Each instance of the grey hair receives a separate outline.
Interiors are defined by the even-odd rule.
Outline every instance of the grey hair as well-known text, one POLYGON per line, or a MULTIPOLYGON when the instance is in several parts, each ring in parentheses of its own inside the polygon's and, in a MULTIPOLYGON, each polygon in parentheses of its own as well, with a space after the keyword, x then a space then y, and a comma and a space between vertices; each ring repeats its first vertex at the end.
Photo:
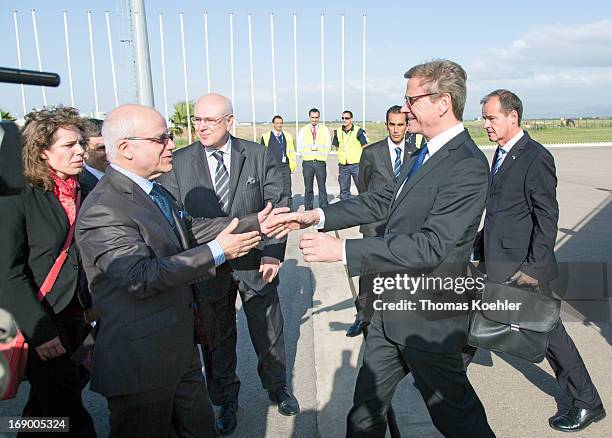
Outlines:
POLYGON ((104 122, 101 132, 104 140, 107 158, 110 162, 114 162, 115 158, 116 147, 122 139, 131 136, 134 130, 134 119, 131 117, 114 117, 113 112, 111 112, 104 122))
MULTIPOLYGON (((448 93, 451 97, 453 114, 457 120, 463 120, 463 114, 466 98, 466 87, 467 75, 464 69, 458 64, 452 61, 443 59, 438 59, 412 67, 403 76, 408 79, 413 78, 417 78, 421 79, 421 84, 425 85, 427 92, 439 94, 448 93)), ((430 99, 434 100, 438 96, 431 96, 430 99)))

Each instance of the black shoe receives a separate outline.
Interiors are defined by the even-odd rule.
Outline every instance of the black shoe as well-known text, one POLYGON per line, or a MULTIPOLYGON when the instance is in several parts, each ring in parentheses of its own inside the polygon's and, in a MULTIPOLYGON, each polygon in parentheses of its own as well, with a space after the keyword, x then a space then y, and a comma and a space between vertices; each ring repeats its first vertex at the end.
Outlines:
POLYGON ((236 428, 237 424, 237 420, 236 415, 238 408, 238 403, 235 401, 225 402, 222 407, 218 416, 216 420, 216 425, 218 430, 221 435, 225 435, 230 433, 236 428))
POLYGON ((369 324, 369 322, 362 319, 363 318, 359 315, 358 314, 353 324, 347 329, 346 336, 349 337, 355 337, 361 334, 364 330, 369 324))
POLYGON ((278 411, 283 415, 288 416, 292 416, 296 415, 300 412, 300 408, 297 400, 285 385, 273 391, 269 391, 269 396, 270 400, 278 404, 278 411))
POLYGON ((602 404, 599 406, 593 409, 585 409, 574 407, 568 411, 560 415, 550 418, 549 423, 550 427, 558 431, 569 432, 573 432, 580 431, 588 427, 591 423, 600 421, 607 416, 602 404))

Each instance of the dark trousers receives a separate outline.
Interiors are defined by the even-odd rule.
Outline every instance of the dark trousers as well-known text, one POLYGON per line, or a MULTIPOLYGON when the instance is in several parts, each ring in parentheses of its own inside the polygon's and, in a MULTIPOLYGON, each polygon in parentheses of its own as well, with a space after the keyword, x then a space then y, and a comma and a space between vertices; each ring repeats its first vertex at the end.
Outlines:
MULTIPOLYGON (((572 339, 567 332, 561 320, 550 334, 548 349, 546 353, 546 357, 555 375, 561 389, 573 399, 573 405, 585 409, 592 409, 598 407, 602 402, 597 390, 593 384, 587 369, 572 339)), ((471 362, 476 352, 476 348, 469 346, 464 350, 464 358, 465 368, 471 362)))
POLYGON ((359 171, 359 163, 354 164, 349 164, 339 165, 339 174, 338 179, 340 190, 340 196, 341 200, 345 200, 351 198, 351 176, 356 187, 358 185, 359 171))
MULTIPOLYGON (((286 384, 286 362, 284 336, 284 321, 279 302, 277 289, 275 288, 265 294, 260 295, 250 290, 240 292, 251 340, 258 358, 257 370, 264 389, 272 391, 286 384)), ((240 386, 240 382, 236 374, 236 323, 235 310, 236 288, 233 293, 225 300, 212 304, 222 335, 218 343, 214 346, 204 346, 205 366, 210 398, 215 405, 222 405, 227 402, 237 400, 240 386)))
POLYGON ((470 384, 463 366, 461 352, 441 354, 418 350, 394 343, 384 336, 380 312, 375 312, 366 339, 362 365, 359 371, 354 393, 353 406, 348 415, 347 422, 347 437, 384 437, 387 429, 387 415, 396 386, 407 374, 411 373, 427 407, 434 425, 444 436, 461 438, 470 437, 495 437, 488 424, 484 409, 478 397, 470 384))
MULTIPOLYGON (((96 437, 92 418, 83 406, 81 394, 82 390, 82 373, 70 356, 82 341, 86 333, 86 327, 82 318, 78 316, 65 316, 69 311, 59 313, 56 322, 60 332, 60 339, 67 352, 63 356, 45 361, 41 360, 34 347, 29 347, 26 373, 31 386, 28 400, 22 413, 22 417, 69 417, 70 436, 79 437, 96 437)), ((31 436, 66 436, 66 433, 36 433, 31 436)), ((18 436, 28 436, 31 434, 21 433, 18 436)))
POLYGON ((369 322, 371 319, 374 312, 373 304, 375 297, 372 291, 372 282, 376 275, 365 274, 359 277, 359 286, 358 297, 356 305, 358 312, 358 314, 362 321, 369 322))
POLYGON ((172 437, 217 437, 214 412, 206 391, 206 384, 201 373, 199 356, 195 347, 192 365, 179 382, 146 392, 135 394, 108 397, 108 406, 110 413, 110 428, 109 437, 144 438, 157 437, 161 438, 172 437))
POLYGON ((322 161, 312 160, 302 162, 305 192, 304 197, 304 206, 305 210, 312 210, 314 201, 314 179, 316 176, 319 198, 319 207, 324 207, 328 205, 326 186, 326 178, 327 174, 326 169, 326 162, 322 161))
POLYGON ((292 209, 292 196, 291 173, 290 166, 285 164, 280 166, 281 173, 282 177, 283 187, 283 194, 287 196, 288 200, 288 207, 292 209))

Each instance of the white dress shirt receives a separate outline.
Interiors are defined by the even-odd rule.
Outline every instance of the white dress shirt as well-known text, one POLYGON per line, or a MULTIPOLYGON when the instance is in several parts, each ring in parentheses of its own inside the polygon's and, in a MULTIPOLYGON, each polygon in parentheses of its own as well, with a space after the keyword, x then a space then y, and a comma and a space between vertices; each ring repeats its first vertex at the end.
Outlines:
POLYGON ((390 137, 388 137, 387 140, 392 165, 392 169, 397 155, 395 149, 399 147, 401 150, 400 159, 400 161, 403 165, 404 161, 405 145, 405 141, 403 138, 400 142, 400 144, 396 144, 392 141, 390 137))
POLYGON ((84 167, 87 170, 99 180, 104 176, 104 172, 101 171, 88 165, 85 162, 84 167))
POLYGON ((524 132, 521 128, 518 133, 507 142, 504 146, 498 145, 498 147, 502 149, 507 153, 504 153, 499 164, 500 169, 502 167, 501 166, 511 148, 524 136, 524 132))
POLYGON ((223 153, 223 161, 226 167, 228 174, 228 178, 231 174, 231 137, 229 137, 226 143, 223 147, 219 149, 215 149, 205 146, 205 150, 209 169, 213 186, 216 190, 216 183, 215 178, 218 161, 212 154, 218 150, 223 153))

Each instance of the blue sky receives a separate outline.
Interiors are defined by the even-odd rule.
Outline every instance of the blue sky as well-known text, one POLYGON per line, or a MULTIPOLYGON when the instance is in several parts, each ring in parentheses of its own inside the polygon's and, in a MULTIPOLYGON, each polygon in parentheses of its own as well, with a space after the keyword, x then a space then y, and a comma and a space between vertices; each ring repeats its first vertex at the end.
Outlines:
MULTIPOLYGON (((230 96, 229 12, 234 12, 235 111, 240 122, 251 121, 251 101, 247 21, 247 14, 252 12, 256 114, 257 121, 269 120, 273 114, 269 14, 274 13, 278 112, 288 120, 295 119, 293 84, 293 12, 298 15, 298 107, 300 119, 305 121, 309 107, 321 107, 320 13, 325 14, 325 119, 337 119, 341 111, 340 15, 345 14, 346 109, 352 109, 359 121, 362 117, 362 15, 367 14, 366 99, 366 119, 381 120, 388 106, 401 103, 405 88, 404 72, 414 64, 434 58, 450 58, 465 67, 468 74, 468 96, 465 119, 480 115, 479 97, 494 89, 503 87, 513 90, 523 99, 526 117, 612 116, 612 2, 587 0, 564 4, 552 1, 472 2, 441 1, 435 2, 394 1, 296 2, 247 1, 221 2, 146 0, 146 7, 156 106, 163 113, 163 101, 158 13, 164 13, 167 85, 169 105, 185 99, 178 14, 184 11, 186 46, 188 57, 188 87, 191 100, 207 91, 205 66, 203 12, 208 11, 212 90, 230 96)), ((136 101, 135 78, 129 44, 121 41, 130 38, 125 12, 126 0, 94 1, 55 0, 51 1, 3 0, 0 7, 0 27, 3 37, 2 65, 17 67, 12 9, 18 10, 23 68, 37 69, 37 64, 30 9, 36 10, 43 69, 58 72, 62 77, 61 87, 46 90, 49 103, 70 103, 64 39, 62 10, 68 10, 76 106, 83 112, 93 112, 94 104, 86 11, 92 10, 98 95, 101 111, 110 111, 114 103, 104 12, 110 10, 120 103, 136 101)), ((0 108, 17 115, 22 113, 19 85, 0 84, 0 108)), ((36 87, 26 87, 27 108, 42 106, 41 90, 36 87)))

